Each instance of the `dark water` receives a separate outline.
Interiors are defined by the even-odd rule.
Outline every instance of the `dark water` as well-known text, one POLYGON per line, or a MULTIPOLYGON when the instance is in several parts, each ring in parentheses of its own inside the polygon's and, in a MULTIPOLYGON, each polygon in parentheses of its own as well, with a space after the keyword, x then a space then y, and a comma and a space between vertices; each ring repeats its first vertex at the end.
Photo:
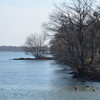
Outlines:
MULTIPOLYGON (((67 74, 69 73, 68 71, 64 71, 62 66, 58 65, 56 65, 54 61, 42 61, 40 60, 36 61, 32 61, 26 60, 28 61, 20 60, 9 60, 13 58, 27 57, 31 57, 32 56, 28 56, 21 52, 0 52, 0 100, 100 100, 100 83, 92 82, 80 82, 75 79, 73 79, 72 80, 71 75, 67 74), (86 87, 86 85, 88 85, 91 87, 86 87), (75 87, 77 87, 77 90, 75 90, 75 87), (92 90, 95 89, 95 92, 92 90)), ((68 68, 69 70, 69 67, 68 68)))

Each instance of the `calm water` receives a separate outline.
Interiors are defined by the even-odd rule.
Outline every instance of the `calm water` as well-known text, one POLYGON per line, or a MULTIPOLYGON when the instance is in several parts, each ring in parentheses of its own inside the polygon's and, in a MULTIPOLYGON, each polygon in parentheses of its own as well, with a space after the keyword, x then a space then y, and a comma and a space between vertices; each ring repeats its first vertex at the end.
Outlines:
POLYGON ((26 61, 20 60, 14 61, 16 60, 11 60, 9 59, 24 57, 30 57, 32 56, 28 56, 21 52, 0 52, 0 100, 100 100, 100 83, 92 82, 79 82, 75 79, 73 79, 72 80, 71 75, 67 74, 69 73, 68 71, 64 71, 62 66, 58 65, 55 64, 54 61, 40 61, 42 60, 34 61, 26 61), (88 88, 84 86, 89 85, 90 87, 88 88), (77 90, 75 90, 75 87, 77 87, 77 90), (95 92, 93 92, 93 89, 95 89, 95 92))

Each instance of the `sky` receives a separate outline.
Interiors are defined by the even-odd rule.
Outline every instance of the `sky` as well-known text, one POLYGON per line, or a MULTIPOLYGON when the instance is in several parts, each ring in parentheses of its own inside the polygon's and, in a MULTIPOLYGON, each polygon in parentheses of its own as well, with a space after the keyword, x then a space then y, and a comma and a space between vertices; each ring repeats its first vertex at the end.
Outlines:
POLYGON ((54 3, 58 5, 59 4, 63 3, 65 1, 63 0, 0 0, 0 46, 5 46, 3 45, 10 46, 20 46, 24 44, 27 37, 28 36, 33 33, 40 33, 42 32, 42 28, 41 27, 43 22, 46 22, 48 19, 49 14, 53 11, 54 7, 54 3))
POLYGON ((56 4, 60 4, 64 1, 62 0, 0 0, 0 46, 5 46, 3 45, 10 46, 19 46, 23 45, 27 37, 28 36, 33 33, 38 33, 42 32, 41 26, 43 22, 44 22, 48 20, 48 16, 52 11, 54 8, 54 4, 53 6, 54 2, 56 4))

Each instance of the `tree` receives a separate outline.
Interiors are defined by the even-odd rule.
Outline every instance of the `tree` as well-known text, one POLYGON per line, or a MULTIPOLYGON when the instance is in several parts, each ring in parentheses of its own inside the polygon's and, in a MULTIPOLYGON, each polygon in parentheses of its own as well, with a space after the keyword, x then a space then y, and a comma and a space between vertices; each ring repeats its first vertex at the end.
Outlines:
POLYGON ((42 58, 44 54, 45 48, 44 44, 45 42, 45 36, 43 35, 31 34, 31 35, 27 37, 24 47, 24 50, 26 54, 30 54, 36 57, 37 58, 42 58))
POLYGON ((44 25, 45 27, 48 31, 52 31, 54 37, 53 38, 51 42, 51 51, 57 59, 58 61, 63 62, 72 67, 75 72, 78 73, 79 76, 85 76, 88 71, 92 71, 95 69, 93 68, 97 61, 96 56, 97 56, 97 52, 100 46, 100 32, 99 27, 100 21, 96 13, 98 12, 94 10, 92 6, 93 4, 92 0, 76 0, 72 2, 72 5, 67 5, 67 3, 64 3, 63 7, 60 7, 56 6, 56 11, 51 14, 50 17, 50 21, 44 25))

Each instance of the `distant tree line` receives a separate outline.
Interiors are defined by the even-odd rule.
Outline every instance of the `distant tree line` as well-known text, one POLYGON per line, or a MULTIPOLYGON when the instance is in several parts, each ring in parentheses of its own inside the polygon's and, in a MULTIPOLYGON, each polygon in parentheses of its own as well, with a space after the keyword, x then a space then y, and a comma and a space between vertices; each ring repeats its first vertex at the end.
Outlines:
POLYGON ((19 52, 23 52, 23 47, 21 46, 0 46, 0 51, 8 51, 19 52))

